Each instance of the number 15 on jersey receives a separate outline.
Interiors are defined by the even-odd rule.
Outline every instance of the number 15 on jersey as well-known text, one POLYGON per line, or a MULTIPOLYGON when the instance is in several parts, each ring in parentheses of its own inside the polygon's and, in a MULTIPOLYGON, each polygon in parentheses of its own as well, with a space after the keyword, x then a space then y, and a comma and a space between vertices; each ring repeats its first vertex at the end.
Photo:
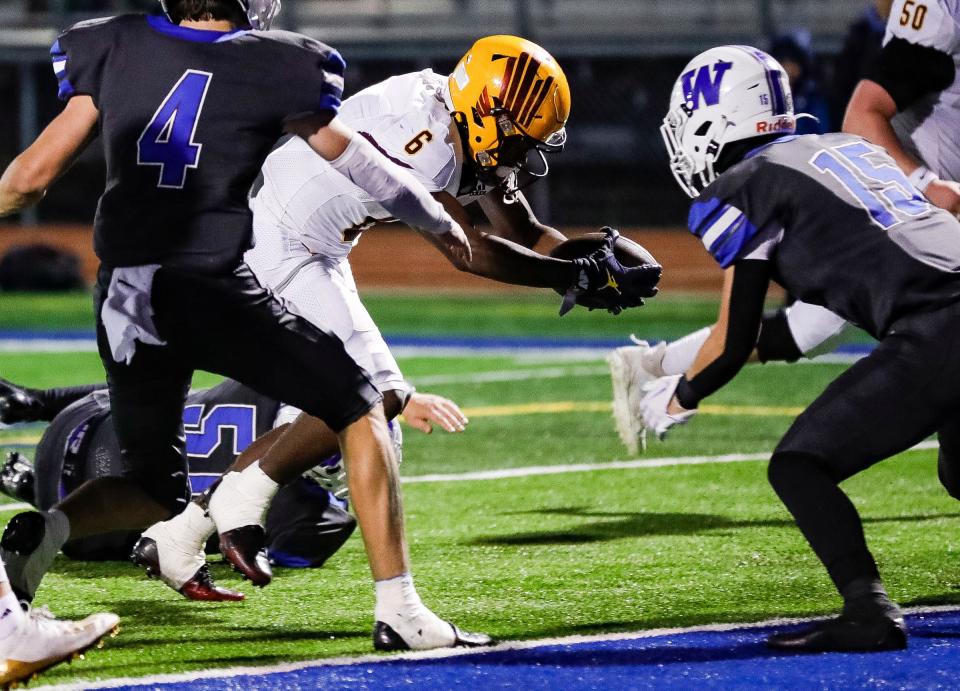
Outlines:
POLYGON ((211 73, 192 69, 186 71, 164 98, 138 140, 138 166, 160 166, 157 186, 161 188, 182 189, 185 185, 187 170, 198 167, 202 145, 194 140, 197 126, 212 77, 211 73))

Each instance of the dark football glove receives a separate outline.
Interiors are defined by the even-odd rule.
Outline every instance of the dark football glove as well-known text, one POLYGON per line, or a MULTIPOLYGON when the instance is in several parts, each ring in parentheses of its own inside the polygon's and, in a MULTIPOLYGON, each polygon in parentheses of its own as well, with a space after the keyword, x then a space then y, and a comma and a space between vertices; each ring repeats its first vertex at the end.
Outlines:
POLYGON ((577 304, 593 309, 605 309, 615 315, 627 308, 644 305, 643 298, 655 296, 659 290, 656 286, 662 274, 662 267, 656 263, 645 263, 632 267, 623 266, 613 251, 620 233, 615 229, 605 225, 601 230, 605 235, 602 245, 587 256, 572 260, 579 270, 577 281, 565 294, 560 310, 561 317, 577 304))

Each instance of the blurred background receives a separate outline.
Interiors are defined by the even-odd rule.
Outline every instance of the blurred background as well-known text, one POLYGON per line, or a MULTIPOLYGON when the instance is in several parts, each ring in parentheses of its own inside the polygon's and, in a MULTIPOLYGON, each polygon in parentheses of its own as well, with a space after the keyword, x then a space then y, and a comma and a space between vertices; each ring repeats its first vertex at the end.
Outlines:
MULTIPOLYGON (((567 150, 551 159, 551 174, 528 193, 541 219, 561 227, 612 225, 633 228, 675 228, 683 224, 688 203, 671 178, 658 130, 673 81, 686 61, 701 50, 722 43, 748 43, 772 51, 790 71, 798 111, 813 112, 821 121, 805 121, 805 132, 838 129, 847 98, 882 39, 884 5, 864 0, 554 0, 285 0, 278 24, 335 45, 348 60, 347 94, 388 76, 429 67, 446 73, 479 35, 514 33, 536 40, 556 56, 569 77, 574 98, 567 150)), ((60 109, 47 52, 58 31, 79 20, 129 11, 159 12, 157 0, 0 0, 0 165, 6 165, 60 109)), ((103 160, 95 144, 36 210, 0 223, 20 225, 90 224, 103 183, 103 160)), ((85 240, 63 234, 64 244, 84 245, 85 240)))

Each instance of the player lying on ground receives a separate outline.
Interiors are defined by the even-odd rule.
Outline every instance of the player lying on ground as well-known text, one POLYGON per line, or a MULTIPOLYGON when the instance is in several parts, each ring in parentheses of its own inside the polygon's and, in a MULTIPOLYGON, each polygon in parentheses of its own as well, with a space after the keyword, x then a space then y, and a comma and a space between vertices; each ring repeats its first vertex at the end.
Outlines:
MULTIPOLYGON (((960 60, 960 4, 954 0, 934 0, 930 3, 896 0, 890 11, 882 51, 868 78, 861 81, 849 102, 842 130, 862 136, 885 149, 912 183, 931 202, 957 215, 960 209, 960 138, 944 135, 960 129, 960 74, 956 67, 960 60)), ((638 406, 641 388, 652 378, 686 372, 709 332, 703 329, 668 345, 651 348, 645 343, 612 352, 610 361, 615 390, 614 403, 618 432, 633 454, 646 436, 638 406)), ((756 354, 760 361, 791 360, 813 353, 846 327, 846 321, 820 306, 797 302, 785 311, 763 321, 756 354)))
MULTIPOLYGON (((0 424, 36 421, 50 422, 37 446, 33 464, 13 452, 0 473, 0 488, 9 495, 31 503, 43 511, 53 508, 65 495, 92 478, 124 475, 128 470, 119 449, 105 384, 44 390, 29 389, 0 379, 0 424)), ((356 526, 355 520, 347 511, 347 489, 341 454, 336 453, 279 490, 265 521, 270 563, 290 567, 319 567, 342 546, 356 526)), ((229 380, 207 390, 192 391, 188 397, 184 419, 191 488, 195 496, 208 487, 255 439, 295 418, 300 412, 229 380)), ((405 412, 407 422, 427 431, 435 424, 451 432, 463 430, 467 420, 457 405, 448 399, 430 394, 413 393, 405 412)), ((140 531, 121 531, 67 542, 63 547, 64 554, 75 559, 104 560, 127 560, 140 531)), ((240 599, 240 594, 212 587, 205 562, 185 581, 173 581, 169 585, 192 599, 240 599)), ((397 421, 390 425, 398 459, 402 448, 402 435, 397 421)), ((207 554, 219 551, 216 539, 207 543, 207 554)))
MULTIPOLYGON (((269 150, 285 131, 297 135, 398 219, 439 237, 450 252, 469 262, 470 248, 462 229, 414 178, 337 119, 345 63, 334 49, 304 36, 266 29, 279 8, 278 0, 172 0, 163 4, 167 16, 128 15, 82 23, 62 34, 51 51, 65 109, 0 177, 0 216, 14 213, 36 202, 97 134, 106 154, 107 182, 96 212, 94 246, 101 262, 95 298, 98 347, 107 374, 115 431, 132 473, 122 478, 96 478, 67 496, 56 511, 20 513, 8 525, 0 544, 12 587, 29 600, 64 542, 112 530, 142 528, 181 512, 191 501, 182 434, 183 406, 195 368, 216 372, 321 419, 336 433, 348 467, 351 499, 364 540, 377 598, 374 627, 376 645, 388 649, 490 644, 489 636, 465 634, 424 606, 412 585, 397 467, 378 389, 335 336, 293 313, 259 283, 241 259, 252 238, 248 193, 269 150)), ((296 421, 236 479, 230 503, 210 509, 226 557, 242 563, 262 545, 262 527, 251 533, 278 487, 302 473, 296 421)))
POLYGON ((940 480, 951 495, 960 499, 960 359, 960 221, 929 203, 907 179, 883 149, 851 134, 791 136, 795 123, 787 81, 780 65, 756 49, 731 46, 710 50, 691 61, 675 85, 662 130, 676 179, 691 197, 690 228, 726 271, 719 319, 686 374, 664 378, 640 403, 647 425, 661 434, 694 416, 698 402, 732 380, 754 349, 769 281, 774 280, 802 300, 825 307, 879 339, 876 350, 843 373, 797 419, 776 448, 769 465, 769 480, 826 569, 844 600, 843 615, 798 633, 773 635, 768 641, 772 647, 796 650, 888 650, 907 646, 902 613, 885 591, 855 508, 838 483, 938 432, 940 480))
MULTIPOLYGON (((534 252, 557 246, 565 236, 538 221, 518 188, 518 177, 531 169, 527 158, 541 160, 537 174, 546 174, 544 153, 558 151, 563 145, 571 98, 563 71, 549 53, 527 40, 510 36, 494 36, 478 40, 449 77, 428 70, 392 77, 345 100, 339 112, 343 121, 433 192, 467 233, 473 256, 469 263, 437 244, 459 269, 504 282, 551 288, 567 293, 565 309, 572 307, 572 298, 589 295, 613 282, 622 288, 605 306, 615 310, 636 305, 655 293, 661 269, 657 264, 624 269, 606 248, 594 256, 566 261, 534 252), (476 201, 493 225, 489 233, 473 227, 464 207, 476 201)), ((344 342, 347 352, 368 372, 383 395, 387 419, 402 413, 407 397, 406 384, 396 362, 357 293, 347 256, 371 224, 395 219, 354 181, 346 179, 296 136, 278 146, 267 159, 252 194, 255 246, 244 256, 257 278, 314 324, 332 331, 344 342)), ((174 518, 151 527, 143 535, 158 559, 137 558, 159 572, 188 573, 214 525, 205 515, 206 496, 174 518)), ((336 449, 337 437, 321 420, 305 419, 297 422, 296 451, 306 469, 336 449)), ((271 580, 267 563, 248 552, 249 558, 239 564, 242 573, 261 586, 271 580)), ((233 472, 210 497, 210 511, 234 502, 233 472)), ((232 469, 242 471, 251 458, 242 456, 232 469)), ((249 535, 263 534, 251 525, 249 535)))

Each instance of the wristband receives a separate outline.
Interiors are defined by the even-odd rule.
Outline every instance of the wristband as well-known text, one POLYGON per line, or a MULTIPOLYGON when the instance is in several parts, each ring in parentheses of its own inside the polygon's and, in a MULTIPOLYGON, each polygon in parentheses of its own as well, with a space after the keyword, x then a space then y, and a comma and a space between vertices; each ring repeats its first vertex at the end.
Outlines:
POLYGON ((681 407, 688 411, 697 409, 701 398, 687 379, 686 376, 682 376, 675 390, 674 395, 681 407))
POLYGON ((907 176, 908 181, 918 190, 923 193, 932 182, 939 180, 938 176, 925 166, 922 165, 917 167, 914 171, 907 176))

